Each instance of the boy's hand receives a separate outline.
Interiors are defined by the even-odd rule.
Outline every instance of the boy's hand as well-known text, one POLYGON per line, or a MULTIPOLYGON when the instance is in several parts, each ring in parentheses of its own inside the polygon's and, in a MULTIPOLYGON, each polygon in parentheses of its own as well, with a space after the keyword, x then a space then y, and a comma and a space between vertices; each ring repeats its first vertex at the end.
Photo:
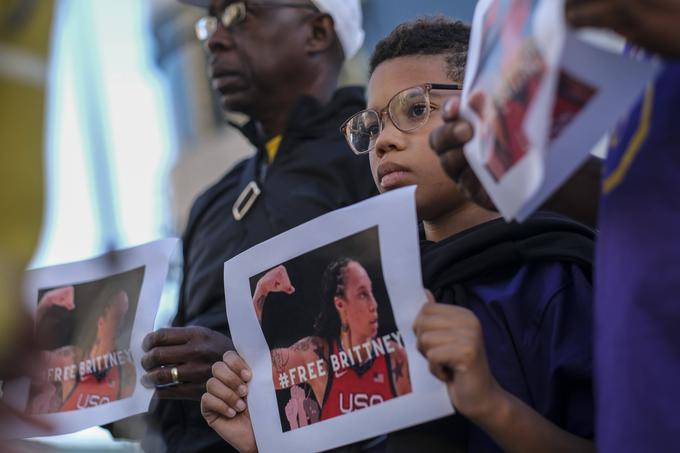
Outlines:
POLYGON ((208 425, 212 428, 225 440, 238 450, 242 452, 256 452, 257 448, 250 418, 245 399, 247 392, 247 383, 252 377, 252 372, 240 356, 235 351, 229 351, 223 355, 223 361, 216 362, 212 368, 213 377, 208 380, 206 387, 207 391, 201 399, 201 412, 208 425))
POLYGON ((680 0, 566 0, 566 16, 569 23, 575 27, 593 27, 610 29, 620 34, 635 44, 640 46, 649 51, 671 58, 680 58, 680 4, 680 0))
MULTIPOLYGON (((444 104, 443 113, 444 124, 430 133, 430 146, 439 156, 442 166, 449 177, 458 185, 460 190, 471 200, 484 208, 492 210, 496 209, 482 185, 470 166, 464 154, 463 148, 472 138, 474 133, 472 124, 460 116, 461 97, 453 96, 444 104)), ((482 94, 475 94, 471 99, 472 107, 477 111, 481 112, 484 100, 482 94)))
POLYGON ((461 307, 436 303, 428 290, 428 301, 421 310, 414 323, 414 327, 419 351, 427 358, 432 373, 447 384, 449 394, 455 408, 464 415, 478 424, 483 424, 485 418, 491 415, 504 393, 490 372, 485 351, 481 326, 475 315, 470 311, 461 307))

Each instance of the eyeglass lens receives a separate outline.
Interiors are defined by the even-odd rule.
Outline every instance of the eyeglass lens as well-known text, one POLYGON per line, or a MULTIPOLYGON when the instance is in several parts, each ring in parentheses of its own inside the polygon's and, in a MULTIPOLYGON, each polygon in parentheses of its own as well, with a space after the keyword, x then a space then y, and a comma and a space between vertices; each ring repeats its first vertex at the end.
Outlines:
MULTIPOLYGON (((429 102, 426 89, 422 87, 415 87, 397 94, 390 102, 387 109, 390 117, 396 127, 405 132, 414 130, 424 125, 429 117, 429 102)), ((371 110, 365 110, 352 117, 348 122, 345 129, 346 137, 354 151, 358 153, 364 153, 372 150, 378 137, 382 131, 383 125, 378 112, 371 110)))
POLYGON ((219 19, 213 16, 206 16, 199 19, 195 25, 195 34, 200 41, 205 41, 213 35, 217 29, 218 19, 226 29, 242 21, 245 19, 247 12, 245 2, 230 3, 219 16, 219 19))
POLYGON ((426 90, 422 87, 417 87, 403 91, 393 98, 388 105, 388 109, 390 117, 397 128, 404 132, 411 131, 420 127, 427 121, 429 114, 429 102, 426 90))
POLYGON ((210 38, 215 31, 217 26, 217 18, 210 16, 202 17, 196 22, 194 29, 196 36, 200 41, 205 41, 210 38))

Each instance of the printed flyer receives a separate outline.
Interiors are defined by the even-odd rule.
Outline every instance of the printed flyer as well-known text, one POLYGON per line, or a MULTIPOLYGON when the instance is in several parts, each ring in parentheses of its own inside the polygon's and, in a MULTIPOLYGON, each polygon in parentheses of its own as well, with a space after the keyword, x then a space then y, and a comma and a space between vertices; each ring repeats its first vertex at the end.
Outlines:
POLYGON ((252 248, 225 263, 225 288, 227 312, 236 349, 254 371, 247 400, 259 451, 284 452, 320 451, 368 438, 447 415, 453 412, 445 386, 430 374, 426 361, 417 350, 412 324, 426 298, 421 277, 414 186, 390 192, 317 218, 252 248))
POLYGON ((177 239, 167 239, 120 251, 116 251, 95 259, 27 271, 25 300, 35 320, 35 340, 41 355, 36 359, 41 376, 33 381, 22 379, 7 383, 4 397, 9 404, 51 427, 48 432, 17 420, 17 426, 10 431, 18 438, 63 434, 106 423, 146 411, 153 392, 141 386, 138 379, 144 374, 140 363, 142 338, 152 330, 168 268, 170 256, 177 243, 177 239))
POLYGON ((462 115, 474 124, 475 135, 465 148, 465 154, 471 166, 505 219, 522 221, 536 209, 586 160, 597 143, 633 105, 658 69, 659 64, 605 50, 591 44, 567 26, 564 16, 564 0, 480 0, 475 11, 462 102, 462 115))

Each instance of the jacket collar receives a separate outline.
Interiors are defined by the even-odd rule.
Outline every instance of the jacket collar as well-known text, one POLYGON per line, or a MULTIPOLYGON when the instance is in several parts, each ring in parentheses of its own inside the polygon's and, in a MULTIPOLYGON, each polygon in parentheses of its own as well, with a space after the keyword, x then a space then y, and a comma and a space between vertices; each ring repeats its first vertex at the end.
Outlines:
MULTIPOLYGON (((343 121, 354 113, 365 108, 364 88, 357 86, 339 88, 335 91, 331 99, 327 104, 323 105, 316 99, 310 96, 301 96, 296 102, 289 116, 283 136, 287 138, 292 137, 300 139, 310 139, 322 137, 330 132, 336 132, 343 121)), ((240 125, 231 121, 228 123, 236 128, 260 151, 264 150, 265 138, 261 124, 256 120, 252 119, 244 125, 240 125)))
POLYGON ((540 260, 563 261, 575 263, 584 270, 587 276, 591 276, 595 232, 584 225, 562 216, 547 212, 538 212, 521 224, 515 223, 506 223, 502 218, 487 222, 448 238, 438 243, 427 241, 421 241, 422 270, 424 282, 430 289, 491 275, 495 271, 505 268, 510 269, 519 264, 540 260))

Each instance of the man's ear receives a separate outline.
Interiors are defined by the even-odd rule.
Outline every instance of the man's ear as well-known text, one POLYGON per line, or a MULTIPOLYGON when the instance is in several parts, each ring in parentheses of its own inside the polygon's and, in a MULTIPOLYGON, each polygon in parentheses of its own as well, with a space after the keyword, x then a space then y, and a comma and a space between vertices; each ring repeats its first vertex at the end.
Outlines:
POLYGON ((334 27, 333 19, 328 14, 319 14, 310 21, 310 32, 306 44, 306 51, 311 54, 322 53, 332 47, 337 39, 334 27))

